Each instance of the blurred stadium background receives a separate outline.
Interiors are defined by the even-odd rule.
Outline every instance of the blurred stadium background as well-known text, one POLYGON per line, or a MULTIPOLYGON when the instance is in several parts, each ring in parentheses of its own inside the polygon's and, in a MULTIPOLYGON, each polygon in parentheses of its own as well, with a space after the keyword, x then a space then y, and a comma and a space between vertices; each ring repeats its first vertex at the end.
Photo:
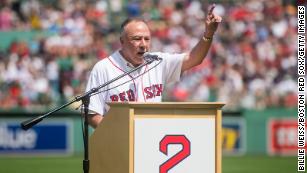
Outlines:
POLYGON ((201 37, 204 31, 204 14, 209 4, 216 3, 215 12, 223 17, 223 22, 215 36, 210 53, 202 65, 184 74, 182 81, 167 88, 164 101, 220 101, 226 103, 223 116, 223 173, 258 172, 277 172, 282 173, 295 172, 297 167, 297 132, 296 128, 297 100, 297 46, 296 42, 297 28, 297 14, 296 3, 305 1, 285 0, 173 0, 90 0, 86 1, 76 0, 1 0, 0 5, 0 153, 0 172, 6 173, 21 172, 27 173, 44 172, 82 172, 82 137, 80 116, 75 109, 80 105, 75 104, 51 117, 32 130, 25 132, 19 128, 19 123, 31 117, 36 116, 64 103, 83 92, 89 71, 95 63, 119 47, 118 32, 120 23, 128 16, 142 16, 150 20, 149 24, 152 31, 152 49, 156 51, 181 52, 189 50, 201 37))

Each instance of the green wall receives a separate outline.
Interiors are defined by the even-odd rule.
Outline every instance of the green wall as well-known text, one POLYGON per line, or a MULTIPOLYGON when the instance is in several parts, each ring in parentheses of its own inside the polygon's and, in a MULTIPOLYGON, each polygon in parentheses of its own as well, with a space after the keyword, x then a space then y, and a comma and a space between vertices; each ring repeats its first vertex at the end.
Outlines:
MULTIPOLYGON (((269 119, 274 117, 275 118, 283 118, 287 117, 287 118, 291 117, 296 118, 297 111, 296 109, 276 108, 274 109, 268 109, 260 111, 254 110, 245 110, 241 112, 241 117, 245 118, 246 136, 245 135, 246 143, 246 154, 267 154, 267 124, 269 119)), ((83 153, 83 141, 81 121, 80 114, 76 112, 67 112, 63 113, 58 113, 49 117, 43 121, 46 122, 54 117, 59 118, 71 119, 73 123, 73 153, 78 154, 83 153)), ((8 119, 12 119, 19 122, 26 120, 28 118, 34 117, 43 113, 36 113, 14 112, 0 112, 0 122, 4 122, 8 119)), ((223 117, 226 119, 227 117, 227 113, 224 113, 223 117)), ((90 134, 94 130, 90 128, 90 134)))
POLYGON ((243 111, 243 115, 246 121, 246 126, 247 152, 249 154, 263 154, 267 152, 267 124, 270 118, 283 118, 287 117, 287 118, 291 117, 296 118, 297 116, 297 110, 295 109, 277 108, 273 108, 275 109, 268 109, 260 111, 254 110, 247 110, 243 111))

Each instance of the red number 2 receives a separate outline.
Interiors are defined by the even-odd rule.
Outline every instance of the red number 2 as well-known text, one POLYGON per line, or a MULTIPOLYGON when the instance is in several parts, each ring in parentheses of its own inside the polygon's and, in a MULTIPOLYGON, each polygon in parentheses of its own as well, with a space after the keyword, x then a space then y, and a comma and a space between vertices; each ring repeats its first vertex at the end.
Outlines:
POLYGON ((160 151, 166 155, 167 155, 168 151, 168 145, 173 144, 181 144, 182 146, 182 150, 177 153, 172 157, 166 161, 161 165, 160 166, 159 173, 166 173, 176 165, 186 158, 190 155, 190 141, 183 135, 166 135, 160 142, 160 151))

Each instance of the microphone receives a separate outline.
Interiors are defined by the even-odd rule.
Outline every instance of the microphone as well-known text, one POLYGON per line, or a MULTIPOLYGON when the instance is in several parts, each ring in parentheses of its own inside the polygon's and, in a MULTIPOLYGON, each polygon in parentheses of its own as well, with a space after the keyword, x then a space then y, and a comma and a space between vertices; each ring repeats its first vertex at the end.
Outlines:
POLYGON ((157 55, 151 54, 147 52, 145 52, 143 56, 144 60, 148 62, 149 61, 155 61, 162 60, 162 58, 157 55))

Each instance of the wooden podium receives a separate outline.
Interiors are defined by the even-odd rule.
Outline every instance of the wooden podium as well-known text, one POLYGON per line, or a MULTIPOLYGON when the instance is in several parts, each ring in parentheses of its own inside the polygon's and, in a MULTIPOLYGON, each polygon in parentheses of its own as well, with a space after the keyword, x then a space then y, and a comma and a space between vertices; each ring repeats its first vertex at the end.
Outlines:
POLYGON ((96 129, 90 138, 89 145, 90 173, 189 173, 221 173, 221 150, 221 133, 222 111, 223 103, 187 102, 140 103, 130 102, 128 103, 110 103, 110 111, 107 113, 102 122, 96 129))

